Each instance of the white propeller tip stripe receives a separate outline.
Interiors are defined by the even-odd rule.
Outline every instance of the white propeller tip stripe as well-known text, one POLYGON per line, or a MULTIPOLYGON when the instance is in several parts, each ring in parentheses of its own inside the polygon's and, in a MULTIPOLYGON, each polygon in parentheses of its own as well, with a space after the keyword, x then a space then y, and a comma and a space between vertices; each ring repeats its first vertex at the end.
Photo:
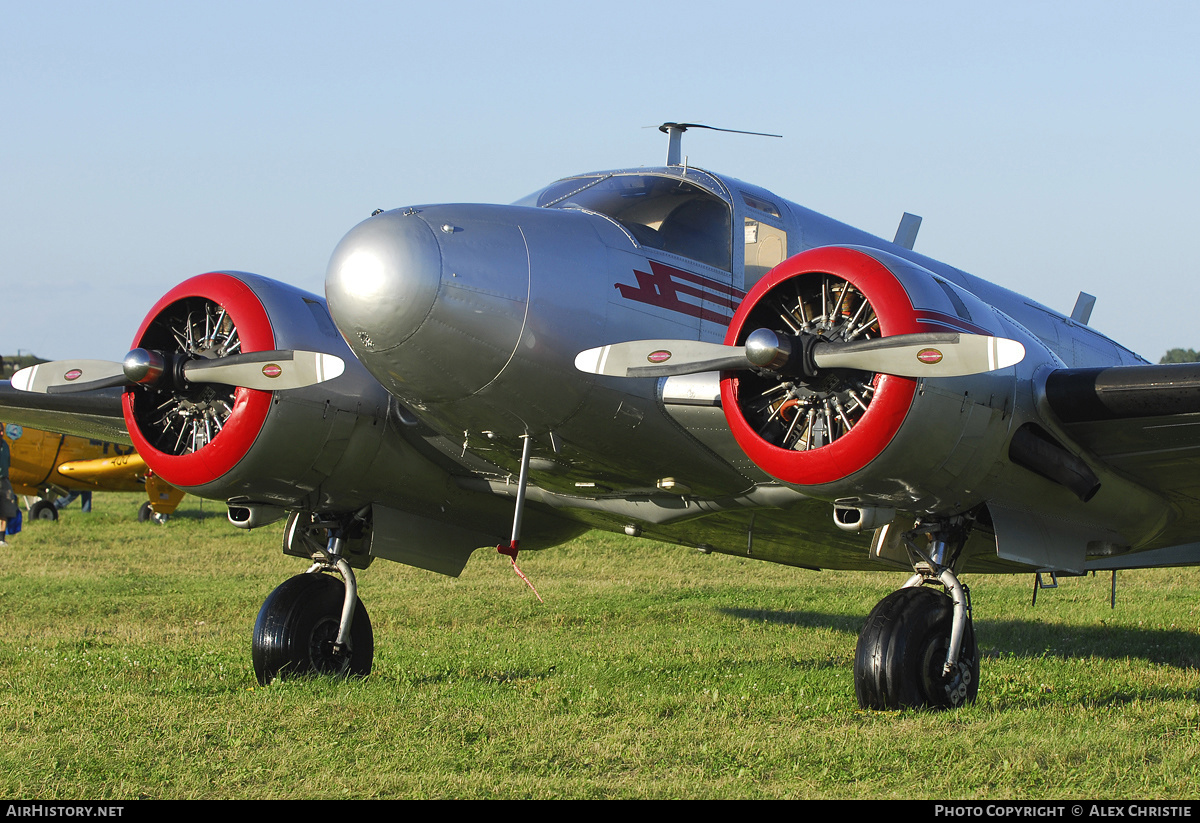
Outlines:
POLYGON ((32 386, 39 366, 34 366, 25 368, 18 371, 12 375, 10 382, 14 389, 25 391, 32 391, 32 386))
POLYGON ((336 356, 322 353, 318 355, 316 367, 319 382, 321 382, 335 378, 341 375, 345 369, 345 364, 343 360, 336 356))
POLYGON ((1005 338, 993 338, 994 344, 992 355, 995 363, 991 366, 992 370, 1005 368, 1018 364, 1025 358, 1025 348, 1020 342, 1005 338))
POLYGON ((576 369, 585 373, 596 374, 602 374, 604 361, 606 360, 609 346, 605 346, 582 351, 575 357, 575 365, 576 369))

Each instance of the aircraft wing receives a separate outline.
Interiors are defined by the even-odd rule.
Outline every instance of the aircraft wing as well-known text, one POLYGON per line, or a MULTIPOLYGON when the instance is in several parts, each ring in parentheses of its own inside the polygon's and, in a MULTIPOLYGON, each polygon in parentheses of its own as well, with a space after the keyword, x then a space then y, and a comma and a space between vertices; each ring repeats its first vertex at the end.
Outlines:
POLYGON ((16 423, 34 428, 128 445, 133 445, 121 412, 121 388, 105 389, 69 394, 43 394, 24 392, 14 389, 8 381, 0 382, 0 421, 16 423))
POLYGON ((1074 441, 1108 464, 1153 490, 1171 496, 1184 496, 1200 503, 1200 413, 1159 417, 1083 422, 1065 425, 1064 429, 1074 441))
POLYGON ((1172 364, 1085 369, 1060 369, 1050 375, 1045 388, 1045 399, 1059 422, 1062 430, 1074 443, 1111 468, 1169 500, 1178 515, 1157 542, 1177 543, 1190 542, 1200 521, 1200 364, 1172 364))
POLYGON ((1169 501, 1176 512, 1176 517, 1155 542, 1169 544, 1191 543, 1200 519, 1200 413, 1164 417, 1084 422, 1063 427, 1072 438, 1110 466, 1169 501))

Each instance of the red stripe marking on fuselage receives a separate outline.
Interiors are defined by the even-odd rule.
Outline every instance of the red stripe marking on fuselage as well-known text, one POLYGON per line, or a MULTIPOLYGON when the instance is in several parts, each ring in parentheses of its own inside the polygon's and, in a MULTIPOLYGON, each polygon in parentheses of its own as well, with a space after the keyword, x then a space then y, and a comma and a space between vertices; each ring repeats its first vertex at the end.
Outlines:
POLYGON ((650 273, 634 270, 637 287, 619 283, 614 284, 624 298, 702 319, 727 325, 732 316, 732 311, 741 301, 745 293, 727 284, 653 261, 649 261, 650 273), (728 313, 682 300, 681 296, 692 297, 730 310, 728 313), (698 288, 678 282, 682 280, 704 287, 698 288))
POLYGON ((952 331, 990 336, 992 332, 956 316, 932 310, 922 309, 915 312, 917 322, 927 325, 938 326, 952 331))
POLYGON ((725 294, 739 302, 745 297, 746 292, 721 281, 676 268, 651 260, 649 262, 651 270, 657 273, 665 273, 706 287, 725 294))

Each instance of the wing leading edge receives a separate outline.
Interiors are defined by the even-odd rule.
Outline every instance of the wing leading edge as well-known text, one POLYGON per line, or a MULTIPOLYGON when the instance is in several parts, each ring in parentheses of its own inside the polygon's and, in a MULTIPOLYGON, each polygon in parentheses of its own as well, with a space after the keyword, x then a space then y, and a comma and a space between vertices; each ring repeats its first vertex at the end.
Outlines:
POLYGON ((122 414, 121 400, 122 390, 118 388, 63 395, 37 394, 16 390, 7 380, 0 384, 0 421, 16 423, 34 428, 128 445, 133 445, 122 414))

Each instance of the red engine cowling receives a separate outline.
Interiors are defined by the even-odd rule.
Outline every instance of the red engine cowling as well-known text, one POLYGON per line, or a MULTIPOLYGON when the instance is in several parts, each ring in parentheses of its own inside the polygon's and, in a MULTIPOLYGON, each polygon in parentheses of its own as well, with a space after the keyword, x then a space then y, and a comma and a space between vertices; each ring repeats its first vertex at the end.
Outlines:
POLYGON ((336 379, 303 388, 271 392, 215 383, 189 383, 177 374, 150 387, 132 387, 123 394, 123 413, 132 441, 151 469, 169 483, 206 497, 221 499, 242 498, 283 506, 315 509, 354 505, 361 494, 345 500, 329 499, 335 488, 360 488, 362 483, 329 483, 331 476, 362 472, 363 465, 342 459, 347 450, 376 454, 388 407, 387 395, 353 357, 330 319, 322 299, 276 281, 235 271, 203 274, 179 284, 156 303, 138 329, 133 346, 190 358, 213 358, 277 349, 319 351, 341 357, 347 370, 336 379))
MULTIPOLYGON (((1011 414, 1016 380, 1012 368, 983 375, 923 381, 920 393, 916 379, 848 370, 829 370, 804 383, 751 372, 725 372, 721 383, 722 403, 729 426, 742 449, 760 467, 778 479, 830 500, 851 496, 899 506, 946 505, 945 495, 961 493, 962 479, 952 476, 968 448, 975 459, 980 448, 999 455, 1007 429, 1004 408, 1011 414)), ((877 250, 855 247, 822 247, 803 252, 773 269, 754 286, 736 312, 724 342, 740 346, 751 332, 761 327, 788 334, 816 333, 830 340, 864 340, 910 333, 951 331, 1025 338, 994 310, 963 289, 912 262, 877 250)))
MULTIPOLYGON (((149 391, 130 390, 123 395, 124 419, 137 450, 160 477, 179 487, 202 487, 229 473, 249 450, 265 424, 271 401, 271 392, 213 384, 203 384, 186 393, 171 386, 149 391)), ((227 273, 209 273, 184 281, 161 298, 152 308, 135 334, 133 348, 181 351, 201 358, 277 349, 271 323, 260 300, 245 282, 227 273)))

